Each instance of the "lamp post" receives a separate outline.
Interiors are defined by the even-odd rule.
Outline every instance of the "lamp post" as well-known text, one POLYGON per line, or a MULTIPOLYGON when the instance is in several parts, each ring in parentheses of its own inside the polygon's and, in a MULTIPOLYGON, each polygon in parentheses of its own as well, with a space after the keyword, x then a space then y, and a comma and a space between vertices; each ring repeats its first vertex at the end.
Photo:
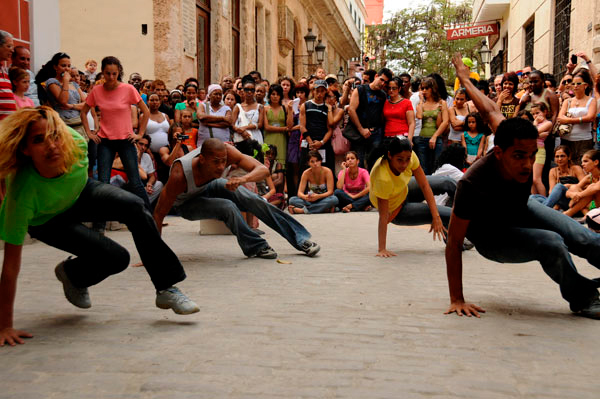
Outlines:
POLYGON ((491 73, 490 74, 491 51, 487 45, 487 41, 483 39, 481 47, 478 51, 479 54, 485 69, 485 78, 489 78, 491 73))
POLYGON ((324 54, 326 47, 327 46, 323 45, 321 40, 320 39, 317 45, 314 49, 316 53, 317 62, 321 64, 324 60, 324 54))
POLYGON ((342 66, 340 66, 340 68, 337 74, 337 78, 338 82, 343 82, 344 78, 345 78, 345 74, 342 66))
POLYGON ((303 36, 306 44, 308 54, 311 55, 315 50, 315 42, 317 38, 312 32, 312 28, 309 28, 308 31, 307 35, 303 36))

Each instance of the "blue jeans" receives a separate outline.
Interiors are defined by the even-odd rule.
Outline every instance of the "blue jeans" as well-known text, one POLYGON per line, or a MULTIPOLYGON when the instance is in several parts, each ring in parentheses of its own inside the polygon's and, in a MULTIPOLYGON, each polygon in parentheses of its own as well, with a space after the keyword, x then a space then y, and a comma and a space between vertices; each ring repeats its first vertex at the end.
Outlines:
POLYGON ((99 181, 105 183, 109 183, 112 166, 116 153, 118 153, 123 164, 124 169, 128 177, 132 192, 143 200, 146 206, 150 209, 150 203, 146 191, 139 175, 137 151, 134 144, 128 140, 110 140, 103 137, 97 147, 98 177, 99 181))
POLYGON ((86 186, 73 206, 66 211, 56 216, 41 226, 29 226, 29 232, 31 236, 49 245, 77 256, 65 262, 65 272, 74 285, 81 288, 95 285, 109 276, 125 270, 129 264, 130 256, 126 249, 106 236, 84 226, 82 222, 103 222, 116 220, 125 224, 132 234, 137 249, 145 268, 157 290, 163 290, 185 279, 186 275, 180 262, 175 254, 162 239, 152 216, 140 198, 122 189, 89 179, 86 186))
POLYGON ((177 209, 185 219, 192 220, 215 219, 222 220, 237 238, 240 247, 246 256, 254 256, 261 250, 268 247, 268 243, 248 226, 240 212, 250 212, 286 239, 295 249, 302 250, 302 244, 311 237, 310 233, 294 218, 283 212, 243 186, 232 192, 225 187, 227 180, 220 178, 207 183, 196 196, 177 206, 177 209))
POLYGON ((578 273, 570 255, 571 253, 586 259, 595 267, 600 268, 600 235, 588 229, 571 218, 542 204, 531 196, 528 201, 528 216, 517 226, 500 227, 482 224, 478 226, 471 224, 467 236, 473 243, 480 254, 488 259, 502 263, 522 263, 536 260, 540 262, 547 275, 559 285, 562 297, 569 302, 571 310, 578 311, 590 304, 598 295, 597 288, 600 283, 582 276, 578 273))
POLYGON ((565 210, 569 209, 569 205, 570 199, 565 196, 565 193, 569 190, 566 186, 560 183, 557 183, 552 190, 547 198, 539 194, 535 194, 530 197, 532 197, 539 202, 543 203, 542 204, 551 208, 558 204, 561 209, 565 210))
POLYGON ((324 213, 328 212, 334 207, 338 204, 338 198, 334 195, 332 195, 313 202, 306 201, 296 196, 289 199, 289 205, 299 208, 303 209, 305 214, 309 214, 324 213))
MULTIPOLYGON (((452 207, 456 190, 457 184, 454 180, 446 176, 434 176, 428 175, 426 178, 434 196, 446 193, 449 197, 448 207, 452 207)), ((407 202, 421 202, 425 200, 423 193, 415 178, 411 177, 408 184, 408 189, 407 202)))
POLYGON ((435 170, 435 162, 439 157, 443 150, 443 142, 442 138, 438 137, 436 141, 435 149, 430 149, 429 144, 430 138, 418 136, 413 138, 414 146, 414 150, 418 157, 421 165, 426 175, 431 175, 435 170))
POLYGON ((338 207, 341 209, 350 204, 352 204, 351 211, 361 211, 370 204, 369 194, 368 193, 361 197, 354 199, 351 198, 346 192, 341 189, 335 189, 334 194, 338 200, 338 207))
MULTIPOLYGON (((425 200, 422 190, 413 176, 408 183, 408 194, 401 210, 392 222, 393 224, 411 226, 427 224, 432 222, 431 212, 427 203, 422 202, 425 200)), ((443 176, 427 176, 427 180, 432 190, 434 195, 447 193, 452 202, 456 189, 456 183, 453 179, 443 176)), ((437 208, 444 226, 448 228, 452 208, 438 205, 437 208)))

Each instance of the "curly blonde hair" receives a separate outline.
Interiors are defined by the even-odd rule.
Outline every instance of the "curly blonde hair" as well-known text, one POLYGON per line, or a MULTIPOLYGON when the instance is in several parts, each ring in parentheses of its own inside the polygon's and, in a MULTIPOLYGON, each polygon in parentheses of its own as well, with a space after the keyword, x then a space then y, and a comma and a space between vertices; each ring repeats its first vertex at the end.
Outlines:
POLYGON ((64 162, 63 173, 68 172, 74 164, 85 157, 85 151, 79 147, 70 131, 57 112, 46 106, 42 106, 35 108, 23 108, 10 115, 0 122, 0 178, 5 178, 16 173, 32 160, 22 152, 27 144, 27 137, 33 124, 43 119, 47 120, 46 140, 50 139, 61 143, 64 162))

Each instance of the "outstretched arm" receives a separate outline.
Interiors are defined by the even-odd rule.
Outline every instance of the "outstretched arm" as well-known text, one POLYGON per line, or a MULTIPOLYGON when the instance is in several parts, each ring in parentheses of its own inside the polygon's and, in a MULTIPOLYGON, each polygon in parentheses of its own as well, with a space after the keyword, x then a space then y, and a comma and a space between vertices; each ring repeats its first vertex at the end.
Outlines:
POLYGON ((456 73, 458 78, 481 115, 484 121, 488 123, 494 133, 501 121, 505 119, 500 110, 497 104, 475 87, 469 79, 469 70, 462 61, 462 57, 460 53, 455 53, 452 59, 452 61, 456 69, 456 73))

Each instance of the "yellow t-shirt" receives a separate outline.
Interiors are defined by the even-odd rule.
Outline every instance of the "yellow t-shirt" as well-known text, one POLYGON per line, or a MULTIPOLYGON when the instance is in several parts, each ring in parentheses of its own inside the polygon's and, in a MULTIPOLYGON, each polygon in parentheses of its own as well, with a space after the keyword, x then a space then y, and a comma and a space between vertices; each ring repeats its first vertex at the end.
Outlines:
MULTIPOLYGON (((480 76, 477 72, 473 71, 471 71, 469 75, 470 78, 473 78, 477 80, 477 81, 481 80, 480 76)), ((460 82, 458 78, 455 78, 454 90, 455 94, 456 92, 460 87, 460 82)))
POLYGON ((378 209, 378 202, 377 198, 385 199, 389 201, 389 212, 392 213, 405 202, 408 192, 408 183, 413 174, 413 170, 417 169, 420 165, 418 157, 413 150, 409 165, 401 174, 395 175, 391 170, 387 161, 382 158, 378 159, 373 168, 370 176, 371 186, 369 194, 370 200, 373 205, 378 209))

